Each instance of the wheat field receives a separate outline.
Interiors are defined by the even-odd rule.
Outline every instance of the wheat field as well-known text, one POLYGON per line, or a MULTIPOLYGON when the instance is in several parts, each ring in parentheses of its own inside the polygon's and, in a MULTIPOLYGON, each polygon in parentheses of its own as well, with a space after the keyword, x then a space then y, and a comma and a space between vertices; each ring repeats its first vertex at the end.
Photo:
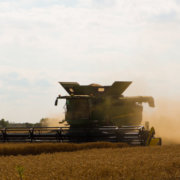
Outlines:
POLYGON ((101 142, 92 142, 90 143, 78 143, 80 144, 74 143, 0 143, 0 156, 5 155, 3 156, 12 155, 35 155, 45 153, 65 152, 69 152, 87 149, 98 148, 119 148, 128 147, 129 145, 125 143, 119 143, 101 142))
POLYGON ((135 147, 113 148, 98 148, 79 150, 71 152, 67 152, 45 153, 37 155, 21 155, 11 156, 13 155, 5 156, 0 155, 0 179, 9 180, 16 180, 20 179, 27 180, 35 180, 39 179, 46 180, 67 180, 71 179, 80 180, 93 180, 106 179, 110 180, 114 179, 143 180, 149 180, 180 179, 180 145, 171 145, 173 146, 145 147, 135 147))

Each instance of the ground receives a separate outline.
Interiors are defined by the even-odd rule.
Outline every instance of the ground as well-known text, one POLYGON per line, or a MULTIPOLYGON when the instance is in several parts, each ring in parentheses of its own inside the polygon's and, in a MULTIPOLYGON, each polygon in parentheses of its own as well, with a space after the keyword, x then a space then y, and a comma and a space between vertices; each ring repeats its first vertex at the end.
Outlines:
POLYGON ((26 180, 35 179, 33 180, 40 179, 47 180, 54 179, 52 180, 71 179, 81 179, 86 180, 93 179, 132 179, 143 180, 148 179, 152 180, 156 179, 158 180, 163 179, 180 179, 180 145, 168 145, 170 146, 146 147, 135 147, 113 148, 92 149, 80 150, 72 152, 63 152, 49 153, 36 155, 0 156, 0 179, 22 179, 26 180))

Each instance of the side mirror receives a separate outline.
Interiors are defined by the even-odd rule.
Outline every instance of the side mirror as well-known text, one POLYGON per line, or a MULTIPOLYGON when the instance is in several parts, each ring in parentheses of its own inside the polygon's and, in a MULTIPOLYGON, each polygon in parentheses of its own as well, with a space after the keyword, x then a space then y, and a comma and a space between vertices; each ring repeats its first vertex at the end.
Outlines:
POLYGON ((58 104, 58 96, 55 101, 55 106, 59 105, 58 104))
POLYGON ((150 107, 155 107, 154 99, 151 97, 149 97, 148 100, 147 100, 150 107))

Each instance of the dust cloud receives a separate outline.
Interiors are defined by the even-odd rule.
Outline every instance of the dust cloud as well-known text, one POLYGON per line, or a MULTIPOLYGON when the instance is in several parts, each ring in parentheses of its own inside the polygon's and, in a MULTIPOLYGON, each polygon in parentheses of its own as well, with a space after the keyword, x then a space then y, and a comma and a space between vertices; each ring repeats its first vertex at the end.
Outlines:
POLYGON ((67 123, 65 122, 63 122, 65 118, 64 114, 57 114, 55 115, 51 115, 48 119, 47 117, 46 124, 48 127, 68 127, 67 123))
POLYGON ((149 121, 150 125, 150 127, 153 126, 155 127, 156 134, 157 138, 158 136, 163 138, 162 139, 163 144, 180 144, 180 99, 179 101, 180 98, 175 100, 164 98, 160 98, 162 99, 156 99, 155 101, 156 107, 150 112, 144 112, 144 118, 143 116, 144 121, 149 121))

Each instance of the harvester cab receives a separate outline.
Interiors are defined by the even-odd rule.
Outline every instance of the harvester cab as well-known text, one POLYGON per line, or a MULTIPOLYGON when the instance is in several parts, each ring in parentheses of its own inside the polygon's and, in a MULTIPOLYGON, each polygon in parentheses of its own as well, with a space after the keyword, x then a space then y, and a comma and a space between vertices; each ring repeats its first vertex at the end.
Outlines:
POLYGON ((144 145, 157 144, 161 144, 161 138, 154 138, 155 131, 153 127, 151 130, 147 130, 141 125, 142 119, 142 112, 143 108, 142 103, 148 103, 150 107, 154 107, 154 98, 147 96, 125 97, 121 94, 127 89, 131 82, 127 81, 126 82, 116 81, 110 86, 102 86, 98 84, 80 85, 75 82, 59 82, 62 86, 67 92, 70 95, 66 96, 58 96, 56 100, 55 105, 57 105, 59 99, 66 99, 66 105, 65 120, 69 124, 70 128, 70 135, 74 137, 78 141, 84 140, 84 134, 86 134, 86 141, 97 141, 102 140, 127 142, 131 144, 139 144, 144 145))

